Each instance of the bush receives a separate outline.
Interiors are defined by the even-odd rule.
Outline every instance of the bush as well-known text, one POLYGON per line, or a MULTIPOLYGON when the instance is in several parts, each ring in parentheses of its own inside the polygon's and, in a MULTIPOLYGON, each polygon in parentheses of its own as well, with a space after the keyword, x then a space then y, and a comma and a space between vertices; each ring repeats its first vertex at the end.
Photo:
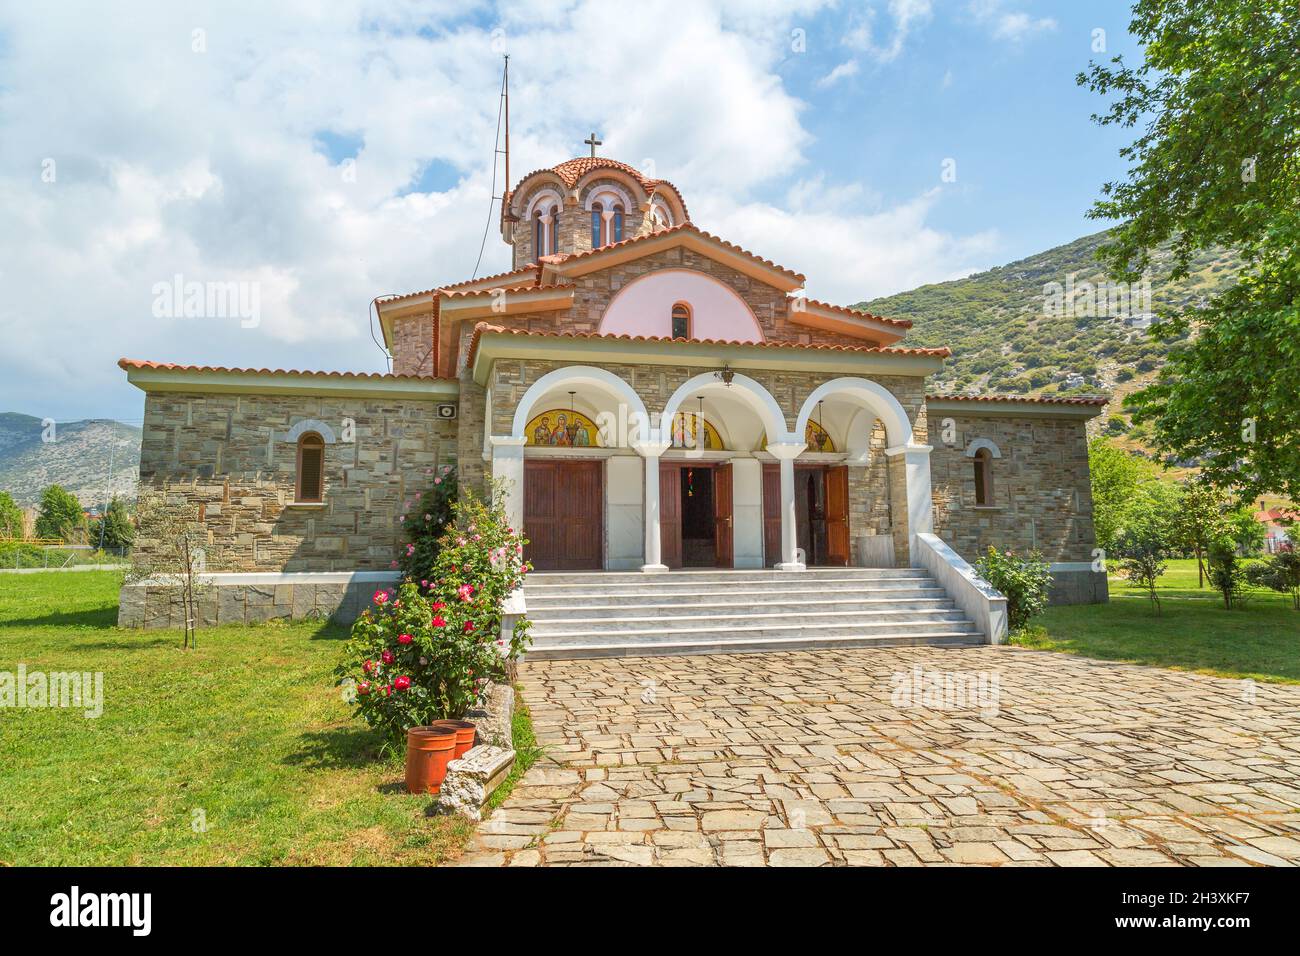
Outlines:
POLYGON ((1225 609, 1245 607, 1246 599, 1245 591, 1248 584, 1246 577, 1246 570, 1239 558, 1235 544, 1229 541, 1219 540, 1212 544, 1209 551, 1208 574, 1212 586, 1223 595, 1225 609))
POLYGON ((488 682, 508 679, 508 665, 526 649, 528 622, 521 618, 508 639, 499 634, 505 598, 521 585, 528 568, 523 559, 524 539, 512 528, 506 526, 500 488, 496 488, 490 505, 470 494, 452 504, 452 520, 440 542, 430 578, 403 582, 397 590, 376 591, 372 604, 355 623, 336 673, 349 689, 357 715, 398 745, 408 729, 440 719, 462 718, 479 702, 488 682))
POLYGON ((975 567, 980 575, 1007 598, 1008 624, 1011 631, 1022 631, 1030 620, 1046 608, 1051 581, 1050 566, 1036 550, 1024 558, 1009 551, 1000 551, 990 546, 986 554, 977 561, 975 567))
POLYGON ((1246 579, 1252 585, 1291 595, 1294 609, 1300 610, 1300 553, 1291 546, 1268 556, 1263 560, 1249 564, 1246 570, 1246 579))
POLYGON ((452 519, 457 487, 455 470, 448 466, 442 466, 432 481, 431 486, 407 513, 402 516, 406 539, 398 564, 405 580, 418 582, 437 578, 434 571, 443 535, 452 519))

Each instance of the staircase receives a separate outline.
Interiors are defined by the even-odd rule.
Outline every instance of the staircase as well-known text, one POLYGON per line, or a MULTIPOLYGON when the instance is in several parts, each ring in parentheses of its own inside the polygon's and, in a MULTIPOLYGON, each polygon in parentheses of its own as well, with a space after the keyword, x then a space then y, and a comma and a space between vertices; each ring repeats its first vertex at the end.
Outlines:
POLYGON ((528 575, 524 593, 533 642, 527 656, 533 660, 619 656, 680 655, 910 645, 968 645, 984 643, 984 635, 954 604, 928 571, 921 569, 818 568, 802 572, 766 570, 692 570, 653 574, 634 572, 543 572, 528 575))

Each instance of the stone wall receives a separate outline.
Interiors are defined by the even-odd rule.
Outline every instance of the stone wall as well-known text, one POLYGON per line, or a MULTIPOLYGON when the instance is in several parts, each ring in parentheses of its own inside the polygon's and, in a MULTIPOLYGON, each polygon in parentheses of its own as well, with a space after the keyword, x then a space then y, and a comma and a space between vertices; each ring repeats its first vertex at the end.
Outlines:
MULTIPOLYGON (((420 400, 153 392, 147 395, 141 458, 141 494, 160 491, 182 495, 199 507, 209 538, 208 567, 210 571, 319 571, 388 570, 402 540, 400 517, 406 503, 426 490, 433 469, 456 463, 456 422, 437 419, 435 403, 420 400), (319 420, 333 432, 336 441, 325 445, 324 503, 311 506, 294 505, 298 446, 285 433, 303 419, 319 420), (353 421, 353 441, 344 441, 345 418, 353 421)), ((145 538, 136 545, 144 553, 154 545, 145 538)))
POLYGON ((435 376, 435 359, 434 338, 435 324, 432 312, 427 314, 397 318, 392 323, 391 330, 393 366, 392 370, 394 375, 435 376))
MULTIPOLYGON (((944 441, 941 418, 936 414, 931 467, 936 533, 972 563, 991 546, 1023 552, 1037 550, 1052 564, 1084 564, 1092 561, 1095 543, 1085 424, 1084 420, 944 414, 943 419, 952 418, 956 437, 950 444, 944 441), (978 437, 994 442, 1002 456, 992 461, 993 497, 991 506, 975 505, 974 459, 966 456, 966 448, 978 437)), ((1056 602, 1078 602, 1086 598, 1105 600, 1104 574, 1099 589, 1093 572, 1077 569, 1057 570, 1056 602)))

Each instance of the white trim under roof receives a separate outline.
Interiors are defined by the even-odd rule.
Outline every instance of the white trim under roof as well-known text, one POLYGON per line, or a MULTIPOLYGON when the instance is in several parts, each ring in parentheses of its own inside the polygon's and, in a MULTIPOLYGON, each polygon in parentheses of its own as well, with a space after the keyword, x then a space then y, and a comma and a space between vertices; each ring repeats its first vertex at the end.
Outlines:
POLYGON ((429 401, 458 399, 460 385, 456 380, 390 376, 334 375, 327 373, 283 371, 128 368, 127 381, 146 392, 192 392, 250 394, 319 395, 408 399, 429 401))
POLYGON ((1102 404, 1076 404, 1072 403, 1009 399, 965 399, 961 400, 932 398, 926 398, 926 406, 929 414, 941 413, 956 416, 968 415, 981 418, 996 417, 1076 419, 1085 420, 1096 417, 1104 412, 1106 406, 1102 404))
POLYGON ((474 380, 481 385, 487 385, 491 363, 499 358, 556 360, 570 364, 631 364, 720 369, 725 364, 736 370, 802 370, 923 376, 940 370, 943 357, 871 351, 801 348, 775 348, 759 344, 725 344, 684 342, 679 340, 658 342, 614 337, 595 338, 539 335, 531 336, 484 330, 480 332, 473 367, 474 380))

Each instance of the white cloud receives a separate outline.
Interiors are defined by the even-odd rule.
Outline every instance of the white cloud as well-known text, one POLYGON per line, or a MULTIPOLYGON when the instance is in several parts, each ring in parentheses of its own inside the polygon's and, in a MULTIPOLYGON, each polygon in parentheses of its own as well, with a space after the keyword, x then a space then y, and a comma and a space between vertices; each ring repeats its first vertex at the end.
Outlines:
POLYGON ((1004 0, 971 0, 970 10, 977 22, 986 26, 994 38, 1011 42, 1019 42, 1037 33, 1055 30, 1058 25, 1055 19, 1048 17, 1035 17, 1023 11, 1005 9, 1004 0))
POLYGON ((876 7, 868 6, 858 14, 844 36, 844 43, 850 47, 865 52, 877 61, 883 63, 893 61, 900 55, 913 28, 929 20, 932 12, 930 0, 889 0, 887 7, 892 24, 892 32, 888 41, 882 44, 876 40, 876 7))
MULTIPOLYGON (((990 236, 961 237, 932 230, 925 221, 937 198, 929 195, 891 209, 861 184, 829 185, 806 171, 810 136, 800 121, 806 105, 787 91, 776 69, 788 52, 789 29, 814 12, 820 0, 631 5, 562 0, 467 14, 461 4, 393 4, 359 0, 317 5, 242 1, 194 13, 169 2, 120 9, 94 2, 56 9, 10 4, 0 11, 0 229, 0 408, 64 417, 94 415, 139 416, 140 398, 114 364, 118 357, 270 367, 382 370, 384 357, 369 341, 368 308, 374 295, 412 291, 467 277, 475 264, 487 214, 502 42, 512 55, 512 172, 515 177, 583 151, 579 141, 593 125, 606 141, 601 153, 654 168, 683 189, 696 223, 806 273, 818 295, 847 302, 986 263, 990 236), (199 282, 251 281, 260 289, 261 323, 244 329, 237 319, 159 319, 152 312, 153 287, 178 275, 199 282), (323 130, 358 140, 354 182, 316 143, 323 130), (408 191, 430 161, 450 174, 432 193, 408 191), (785 188, 783 206, 753 201, 785 188), (55 161, 55 182, 41 181, 45 159, 55 161), (195 29, 204 30, 205 53, 192 50, 195 29)), ((928 1, 889 4, 896 31, 904 33, 929 15, 928 1)), ((510 253, 490 226, 480 274, 507 269, 510 253)))
POLYGON ((828 73, 817 81, 817 87, 823 89, 832 86, 842 80, 857 75, 859 71, 859 66, 856 60, 851 59, 839 64, 828 73))

